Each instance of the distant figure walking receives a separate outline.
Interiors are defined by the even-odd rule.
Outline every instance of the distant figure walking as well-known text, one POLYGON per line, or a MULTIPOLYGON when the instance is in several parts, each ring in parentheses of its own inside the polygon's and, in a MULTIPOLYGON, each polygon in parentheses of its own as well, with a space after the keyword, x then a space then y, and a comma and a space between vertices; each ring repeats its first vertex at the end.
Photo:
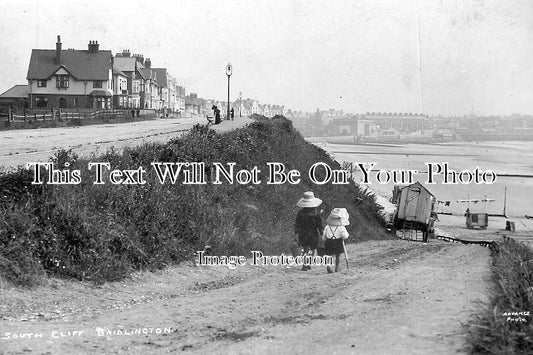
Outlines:
POLYGON ((220 124, 221 122, 221 120, 220 111, 216 105, 213 105, 212 108, 214 112, 215 122, 214 124, 220 124))
MULTIPOLYGON (((322 239, 324 242, 326 255, 335 256, 335 272, 339 272, 340 260, 341 254, 345 253, 345 248, 344 239, 348 239, 349 235, 345 227, 347 225, 349 225, 348 214, 345 208, 334 208, 326 220, 326 226, 322 235, 322 239)), ((330 266, 327 266, 327 272, 331 273, 333 272, 330 266)))
POLYGON ((234 120, 234 108, 231 108, 230 113, 231 120, 234 120))
MULTIPOLYGON (((296 217, 295 226, 295 236, 303 249, 302 254, 304 256, 308 255, 313 257, 323 231, 323 227, 319 207, 322 203, 321 199, 315 197, 313 192, 309 191, 304 193, 302 198, 297 202, 297 206, 301 208, 296 217)), ((301 270, 306 271, 312 269, 304 258, 304 264, 301 270)))

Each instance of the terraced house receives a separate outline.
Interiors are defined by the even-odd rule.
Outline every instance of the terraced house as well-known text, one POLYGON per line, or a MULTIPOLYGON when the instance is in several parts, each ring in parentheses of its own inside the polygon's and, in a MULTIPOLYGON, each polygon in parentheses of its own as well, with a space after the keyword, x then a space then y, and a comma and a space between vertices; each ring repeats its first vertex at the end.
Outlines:
POLYGON ((112 107, 113 56, 110 50, 100 50, 98 41, 90 41, 87 50, 62 49, 61 38, 57 36, 56 49, 33 49, 30 60, 27 77, 28 83, 28 96, 30 108, 45 108, 49 107, 64 108, 108 108, 112 107))
POLYGON ((142 55, 136 54, 131 55, 129 50, 123 50, 122 53, 117 53, 114 59, 114 64, 117 70, 118 70, 126 76, 126 89, 122 92, 126 95, 125 100, 124 107, 139 108, 145 108, 145 92, 146 80, 144 72, 144 58, 142 55))

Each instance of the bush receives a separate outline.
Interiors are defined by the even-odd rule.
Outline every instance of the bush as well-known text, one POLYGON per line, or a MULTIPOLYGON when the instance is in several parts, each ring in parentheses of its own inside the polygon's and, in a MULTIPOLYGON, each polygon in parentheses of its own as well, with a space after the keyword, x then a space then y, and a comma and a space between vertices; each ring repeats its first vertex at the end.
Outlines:
POLYGON ((304 191, 311 190, 324 201, 324 214, 336 207, 346 207, 351 215, 350 234, 362 239, 381 238, 385 236, 378 208, 372 196, 365 195, 353 182, 348 185, 313 184, 307 175, 307 171, 314 162, 323 162, 335 169, 341 169, 324 151, 306 142, 285 118, 279 116, 272 119, 259 118, 243 128, 221 134, 204 126, 196 126, 189 132, 164 144, 150 143, 126 149, 120 154, 113 147, 100 157, 92 157, 91 161, 109 162, 112 169, 137 169, 140 165, 146 169, 146 185, 131 185, 93 184, 94 171, 87 168, 88 161, 80 159, 71 151, 59 151, 52 159, 57 169, 64 169, 65 163, 69 163, 68 169, 81 169, 82 182, 77 185, 31 185, 31 172, 21 170, 0 176, 7 185, 3 188, 16 203, 4 205, 3 212, 10 214, 0 232, 9 247, 1 250, 2 272, 17 283, 32 283, 20 277, 34 270, 43 269, 52 274, 97 281, 116 280, 122 278, 133 270, 145 268, 154 269, 191 259, 195 251, 209 244, 216 255, 244 255, 252 250, 262 250, 265 254, 288 252, 287 246, 293 235, 293 225, 297 210, 295 204, 304 191), (208 184, 158 183, 151 162, 204 162, 208 173, 213 162, 236 163, 235 170, 250 169, 256 166, 261 170, 261 183, 242 185, 224 182, 220 185, 208 184), (286 169, 298 169, 302 174, 302 181, 295 185, 288 184, 270 185, 266 183, 268 162, 282 162, 286 169), (25 266, 14 270, 7 267, 6 260, 13 261, 13 253, 5 250, 24 250, 17 265, 25 266), (15 235, 15 245, 9 238, 15 235))

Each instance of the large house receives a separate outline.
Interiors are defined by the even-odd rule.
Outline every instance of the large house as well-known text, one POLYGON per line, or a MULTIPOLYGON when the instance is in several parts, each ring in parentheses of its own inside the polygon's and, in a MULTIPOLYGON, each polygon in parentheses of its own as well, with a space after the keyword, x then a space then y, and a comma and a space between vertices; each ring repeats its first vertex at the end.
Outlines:
POLYGON ((126 76, 127 84, 126 92, 127 98, 125 107, 140 108, 145 108, 145 85, 146 81, 144 71, 144 57, 141 55, 135 55, 131 56, 129 50, 123 50, 123 53, 117 53, 114 59, 115 67, 119 70, 126 76))
POLYGON ((157 78, 157 72, 151 68, 151 62, 150 58, 146 58, 144 62, 144 68, 140 69, 145 79, 144 96, 144 107, 142 108, 149 109, 162 109, 160 97, 161 93, 157 78))
POLYGON ((77 50, 71 49, 63 50, 60 36, 57 36, 56 49, 33 49, 32 52, 27 75, 29 104, 30 108, 44 108, 48 107, 71 108, 108 108, 112 106, 113 93, 112 89, 113 59, 111 51, 107 50, 100 50, 97 41, 90 41, 87 50, 77 50))

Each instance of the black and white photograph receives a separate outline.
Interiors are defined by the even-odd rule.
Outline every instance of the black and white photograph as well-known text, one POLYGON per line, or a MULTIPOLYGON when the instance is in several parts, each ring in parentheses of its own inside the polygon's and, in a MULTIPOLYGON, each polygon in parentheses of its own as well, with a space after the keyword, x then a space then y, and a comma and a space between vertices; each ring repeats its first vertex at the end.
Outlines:
POLYGON ((525 0, 222 0, 116 0, 0 0, 0 236, 0 354, 506 354, 533 354, 533 2, 525 0))

